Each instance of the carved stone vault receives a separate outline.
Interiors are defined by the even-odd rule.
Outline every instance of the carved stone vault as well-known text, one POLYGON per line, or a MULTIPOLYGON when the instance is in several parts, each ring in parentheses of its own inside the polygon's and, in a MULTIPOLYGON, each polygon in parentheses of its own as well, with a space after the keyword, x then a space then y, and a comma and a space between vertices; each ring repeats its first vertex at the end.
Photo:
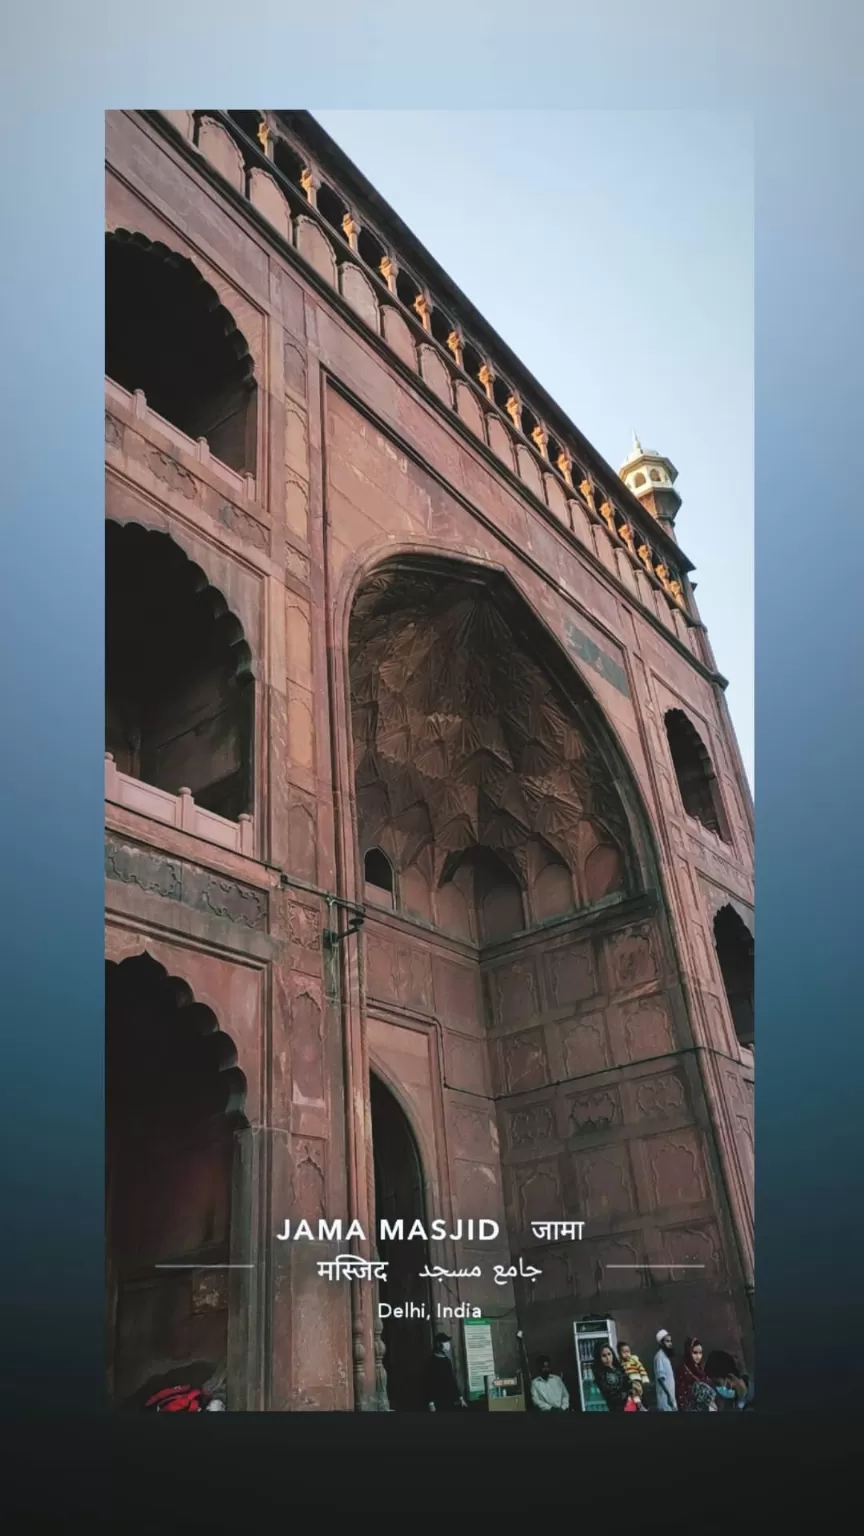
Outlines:
POLYGON ((629 889, 633 868, 627 820, 609 768, 600 755, 578 710, 530 655, 513 616, 487 579, 398 568, 379 572, 366 583, 355 602, 350 631, 352 716, 361 853, 380 846, 394 865, 402 908, 462 937, 486 941, 629 889))

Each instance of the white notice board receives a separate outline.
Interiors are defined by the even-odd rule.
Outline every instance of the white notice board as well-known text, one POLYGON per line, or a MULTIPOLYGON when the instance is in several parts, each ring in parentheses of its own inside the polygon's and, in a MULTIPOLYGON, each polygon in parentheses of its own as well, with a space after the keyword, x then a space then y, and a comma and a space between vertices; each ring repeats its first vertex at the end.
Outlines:
POLYGON ((467 1374, 468 1380, 468 1396, 473 1399, 485 1396, 484 1377, 493 1378, 496 1374, 492 1340, 492 1323, 484 1318, 463 1322, 467 1374))

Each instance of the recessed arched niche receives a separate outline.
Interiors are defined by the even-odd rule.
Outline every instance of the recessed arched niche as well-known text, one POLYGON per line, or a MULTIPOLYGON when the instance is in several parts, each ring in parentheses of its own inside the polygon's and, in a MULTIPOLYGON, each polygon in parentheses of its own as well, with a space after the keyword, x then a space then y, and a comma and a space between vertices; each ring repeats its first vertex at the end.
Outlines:
POLYGON ((576 673, 564 663, 556 676, 549 641, 509 583, 459 563, 407 559, 379 569, 362 584, 355 600, 348 633, 357 820, 367 898, 481 949, 635 892, 640 879, 627 816, 591 716, 592 705, 576 673), (386 847, 386 867, 371 881, 369 860, 386 847))

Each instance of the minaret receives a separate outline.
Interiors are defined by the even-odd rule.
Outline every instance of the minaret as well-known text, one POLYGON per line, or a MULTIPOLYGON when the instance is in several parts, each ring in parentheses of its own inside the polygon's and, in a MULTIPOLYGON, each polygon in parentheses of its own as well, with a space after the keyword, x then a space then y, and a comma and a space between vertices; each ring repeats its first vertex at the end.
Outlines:
POLYGON ((674 525, 676 516, 682 501, 673 485, 677 477, 677 470, 670 460, 652 451, 645 452, 634 430, 632 448, 628 458, 619 470, 620 477, 631 491, 671 536, 675 538, 674 525))

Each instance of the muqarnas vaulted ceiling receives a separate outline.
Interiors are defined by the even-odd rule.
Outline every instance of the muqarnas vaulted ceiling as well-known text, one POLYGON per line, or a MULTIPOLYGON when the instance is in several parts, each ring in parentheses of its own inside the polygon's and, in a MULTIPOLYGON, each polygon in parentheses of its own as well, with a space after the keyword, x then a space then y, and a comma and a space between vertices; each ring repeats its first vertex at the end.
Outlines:
POLYGON ((626 888, 629 838, 626 818, 611 775, 574 704, 567 700, 537 661, 487 581, 400 569, 378 573, 363 586, 355 604, 350 627, 351 694, 360 849, 383 848, 396 872, 400 909, 474 943, 494 941, 539 922, 595 903, 626 888))

